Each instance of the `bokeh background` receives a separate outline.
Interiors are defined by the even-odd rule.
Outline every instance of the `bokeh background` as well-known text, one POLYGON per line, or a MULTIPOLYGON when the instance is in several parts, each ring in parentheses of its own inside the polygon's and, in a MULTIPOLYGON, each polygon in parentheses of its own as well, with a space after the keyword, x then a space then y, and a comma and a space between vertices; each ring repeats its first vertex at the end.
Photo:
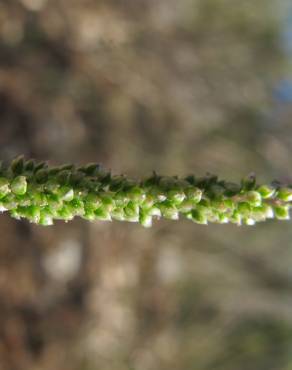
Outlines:
MULTIPOLYGON (((177 175, 214 173, 234 181, 254 170, 260 182, 274 180, 292 181, 292 5, 286 0, 0 0, 0 158, 9 160, 20 154, 42 160, 49 160, 51 164, 99 162, 116 173, 125 173, 134 177, 149 175, 153 169, 162 174, 177 175)), ((16 221, 3 214, 0 219, 0 370, 292 370, 292 228, 289 222, 267 222, 254 227, 227 225, 199 226, 186 220, 157 222, 150 230, 135 224, 101 222, 91 223, 78 219, 66 224, 58 221, 53 227, 39 227, 23 221, 16 221)))

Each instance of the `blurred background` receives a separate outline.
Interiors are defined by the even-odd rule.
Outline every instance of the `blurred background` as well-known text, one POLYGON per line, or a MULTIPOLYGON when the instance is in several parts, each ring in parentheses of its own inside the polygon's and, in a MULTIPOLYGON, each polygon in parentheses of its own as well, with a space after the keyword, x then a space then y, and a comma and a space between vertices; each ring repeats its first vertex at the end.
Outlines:
MULTIPOLYGON (((253 170, 261 182, 277 179, 292 182, 291 161, 292 145, 292 5, 290 0, 23 0, 0 0, 0 158, 9 160, 20 154, 55 164, 99 162, 115 173, 125 173, 134 177, 147 176, 154 170, 162 174, 177 175, 213 173, 236 182, 253 170)), ((267 222, 254 227, 227 225, 200 226, 186 220, 157 222, 150 230, 135 224, 101 222, 91 223, 78 219, 68 223, 56 222, 55 226, 45 228, 14 220, 3 214, 0 219, 0 370, 292 370, 292 228, 289 222, 267 222)))

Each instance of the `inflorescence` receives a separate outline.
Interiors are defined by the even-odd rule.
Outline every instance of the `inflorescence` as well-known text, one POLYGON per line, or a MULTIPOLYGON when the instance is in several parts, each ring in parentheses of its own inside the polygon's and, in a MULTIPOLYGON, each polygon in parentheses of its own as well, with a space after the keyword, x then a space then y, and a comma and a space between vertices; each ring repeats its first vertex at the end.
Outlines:
POLYGON ((54 220, 60 219, 67 221, 72 220, 76 215, 91 221, 98 220, 109 221, 113 219, 121 221, 137 222, 146 227, 151 227, 153 219, 165 218, 175 220, 182 216, 199 224, 205 224, 209 222, 253 225, 257 222, 272 218, 283 220, 289 219, 289 211, 292 200, 292 187, 275 182, 269 185, 257 185, 255 176, 251 175, 242 180, 240 184, 220 180, 214 175, 208 175, 198 178, 192 175, 182 178, 165 176, 161 176, 154 173, 149 177, 139 181, 127 178, 123 175, 113 175, 97 164, 90 164, 80 167, 72 165, 65 165, 57 167, 49 167, 46 162, 37 163, 33 160, 25 161, 21 155, 8 165, 1 163, 0 170, 0 211, 8 211, 12 217, 19 219, 24 218, 34 223, 44 225, 52 225, 54 220))

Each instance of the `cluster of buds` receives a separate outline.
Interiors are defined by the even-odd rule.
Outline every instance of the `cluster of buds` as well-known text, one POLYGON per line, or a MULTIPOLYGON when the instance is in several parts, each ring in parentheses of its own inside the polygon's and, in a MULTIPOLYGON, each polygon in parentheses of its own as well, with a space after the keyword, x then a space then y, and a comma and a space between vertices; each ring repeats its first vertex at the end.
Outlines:
POLYGON ((79 168, 72 165, 65 165, 57 167, 49 167, 46 162, 37 163, 33 160, 25 161, 21 155, 8 165, 1 163, 0 170, 0 211, 8 211, 12 217, 18 219, 25 218, 31 222, 43 225, 52 225, 54 220, 59 219, 67 221, 71 220, 76 216, 92 221, 97 220, 109 221, 113 219, 121 221, 137 222, 146 227, 151 227, 153 219, 165 218, 175 220, 182 216, 198 224, 205 224, 209 222, 253 225, 257 222, 272 218, 283 220, 289 219, 289 211, 292 200, 292 187, 275 182, 270 185, 257 185, 253 175, 247 177, 239 184, 223 181, 212 175, 199 178, 191 175, 184 178, 160 176, 155 173, 143 180, 132 180, 123 175, 115 176, 97 164, 90 164, 79 168))

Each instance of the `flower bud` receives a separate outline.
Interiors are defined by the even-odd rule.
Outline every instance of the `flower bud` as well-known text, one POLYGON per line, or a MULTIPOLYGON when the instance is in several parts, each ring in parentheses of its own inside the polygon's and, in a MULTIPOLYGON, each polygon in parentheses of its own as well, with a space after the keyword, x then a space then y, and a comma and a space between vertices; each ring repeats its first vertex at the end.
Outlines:
POLYGON ((260 206, 262 203, 262 198, 259 192, 255 191, 248 191, 245 196, 246 200, 251 206, 256 207, 260 206))
POLYGON ((191 216, 193 221, 199 224, 204 224, 204 225, 208 224, 208 222, 206 214, 198 209, 193 209, 191 212, 191 216))
POLYGON ((163 202, 158 204, 159 209, 160 209, 162 214, 165 218, 173 220, 177 220, 179 217, 178 211, 174 204, 171 201, 167 200, 163 202))
POLYGON ((9 181, 5 178, 1 177, 0 180, 0 199, 1 199, 7 195, 10 191, 9 185, 9 181))
POLYGON ((58 191, 57 194, 60 198, 62 200, 66 202, 70 202, 74 197, 74 190, 70 187, 65 186, 61 186, 58 191))
POLYGON ((139 206, 135 203, 132 201, 130 201, 126 207, 124 209, 125 215, 129 221, 134 222, 136 222, 133 220, 139 220, 139 206))
POLYGON ((11 164, 11 169, 14 175, 20 175, 24 168, 24 157, 21 155, 13 160, 11 164))
POLYGON ((292 201, 292 190, 291 188, 283 187, 279 189, 277 193, 277 197, 281 200, 288 202, 292 201))
POLYGON ((63 207, 58 210, 57 209, 57 214, 56 218, 63 219, 61 220, 69 221, 73 219, 74 217, 74 216, 70 210, 70 207, 64 206, 63 207))
POLYGON ((152 195, 148 194, 147 193, 145 199, 141 205, 142 208, 148 210, 146 209, 150 209, 154 204, 154 199, 152 195))
POLYGON ((289 220, 290 218, 289 211, 289 207, 287 206, 276 206, 278 207, 274 207, 275 217, 280 220, 289 220))
POLYGON ((94 210, 100 207, 102 203, 101 199, 97 194, 93 193, 89 193, 89 194, 85 196, 84 200, 86 208, 89 208, 94 210))
POLYGON ((249 174, 249 175, 242 179, 241 184, 242 190, 246 190, 247 191, 251 190, 255 188, 256 181, 256 177, 254 173, 249 174))
POLYGON ((114 209, 115 205, 114 199, 113 199, 111 194, 109 193, 105 193, 105 194, 101 196, 102 205, 101 208, 103 208, 106 212, 110 212, 114 209))
POLYGON ((125 192, 121 191, 118 191, 114 196, 114 200, 117 207, 124 207, 128 204, 130 199, 128 197, 125 192))
POLYGON ((14 194, 18 195, 22 195, 26 193, 27 189, 27 184, 26 177, 24 176, 18 176, 12 180, 11 185, 11 190, 14 194))
POLYGON ((261 211, 265 216, 266 218, 270 219, 274 218, 274 210, 272 206, 268 204, 265 203, 263 204, 259 207, 261 211))
POLYGON ((196 203, 188 199, 183 200, 179 205, 178 208, 180 212, 185 213, 191 211, 194 207, 194 203, 196 203))
POLYGON ((224 213, 218 213, 218 222, 222 224, 230 223, 229 222, 229 217, 226 217, 228 216, 224 213))
POLYGON ((140 204, 145 200, 146 196, 143 190, 137 186, 134 187, 128 191, 127 190, 127 195, 129 199, 140 204))
POLYGON ((32 158, 31 160, 26 161, 24 165, 24 167, 25 171, 29 172, 33 172, 35 167, 35 162, 32 158))
POLYGON ((241 202, 237 204, 237 210, 239 214, 240 212, 241 216, 245 216, 249 215, 251 211, 251 207, 249 203, 243 202, 241 202))
POLYGON ((238 194, 240 191, 240 186, 238 184, 230 182, 224 182, 225 194, 227 196, 232 196, 238 194))
POLYGON ((39 222, 40 225, 47 226, 53 225, 53 221, 52 217, 45 212, 46 211, 41 211, 39 222))
POLYGON ((114 209, 111 213, 112 218, 119 221, 123 221, 125 220, 125 216, 124 209, 122 207, 118 207, 114 209))
POLYGON ((150 215, 146 212, 141 212, 139 218, 139 223, 143 226, 147 228, 151 227, 152 225, 152 216, 150 215))
POLYGON ((24 214, 27 219, 31 222, 34 223, 38 223, 40 219, 40 208, 37 206, 32 205, 30 206, 25 208, 24 214))
POLYGON ((81 216, 83 215, 85 211, 84 208, 84 204, 82 200, 74 198, 67 204, 68 209, 70 210, 72 214, 76 215, 81 216))
POLYGON ((255 225, 256 222, 253 218, 249 217, 248 218, 244 218, 243 220, 246 225, 251 226, 255 225))
POLYGON ((152 216, 154 216, 160 218, 161 216, 161 210, 157 207, 153 207, 147 211, 148 214, 152 216))
POLYGON ((179 204, 184 200, 186 196, 185 196, 184 192, 177 190, 169 190, 167 194, 167 198, 175 203, 176 205, 179 204))
POLYGON ((202 197, 202 190, 198 188, 192 187, 188 188, 185 191, 187 198, 187 199, 191 200, 195 203, 199 203, 201 201, 202 197))
POLYGON ((211 193, 215 198, 222 197, 223 193, 224 195, 225 189, 224 187, 217 184, 212 184, 214 185, 211 185, 209 190, 210 190, 211 193))
POLYGON ((235 210, 231 216, 230 218, 230 222, 234 224, 237 224, 239 227, 242 223, 242 216, 239 211, 235 210))
POLYGON ((257 192, 260 194, 263 199, 267 199, 272 197, 275 193, 275 189, 271 186, 267 185, 262 185, 257 188, 257 192))
POLYGON ((36 181, 40 183, 45 183, 48 179, 49 174, 49 170, 47 169, 41 169, 36 172, 35 177, 36 181))

